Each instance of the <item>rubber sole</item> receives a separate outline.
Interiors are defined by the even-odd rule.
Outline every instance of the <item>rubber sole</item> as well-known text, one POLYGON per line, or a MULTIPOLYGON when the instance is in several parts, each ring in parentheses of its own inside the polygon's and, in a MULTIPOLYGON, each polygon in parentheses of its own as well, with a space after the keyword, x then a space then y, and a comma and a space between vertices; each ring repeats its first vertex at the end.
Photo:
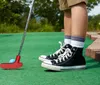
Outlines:
POLYGON ((71 70, 84 69, 86 68, 86 65, 73 66, 65 66, 67 67, 61 66, 57 66, 51 65, 44 63, 42 63, 41 66, 50 70, 58 71, 71 70))

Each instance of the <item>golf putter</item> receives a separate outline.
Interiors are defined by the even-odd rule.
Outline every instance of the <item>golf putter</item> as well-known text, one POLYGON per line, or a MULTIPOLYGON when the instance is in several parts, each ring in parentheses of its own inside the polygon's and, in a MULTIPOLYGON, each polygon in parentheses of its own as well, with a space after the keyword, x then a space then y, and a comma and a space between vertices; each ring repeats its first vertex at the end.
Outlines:
POLYGON ((32 0, 31 4, 30 5, 30 9, 27 20, 25 27, 25 28, 22 39, 21 43, 18 54, 16 57, 15 62, 11 63, 2 63, 0 64, 0 68, 5 69, 10 69, 8 70, 13 69, 17 69, 22 67, 24 65, 22 64, 24 63, 20 62, 21 56, 20 56, 22 49, 24 43, 27 30, 29 22, 31 15, 34 2, 34 0, 32 0))

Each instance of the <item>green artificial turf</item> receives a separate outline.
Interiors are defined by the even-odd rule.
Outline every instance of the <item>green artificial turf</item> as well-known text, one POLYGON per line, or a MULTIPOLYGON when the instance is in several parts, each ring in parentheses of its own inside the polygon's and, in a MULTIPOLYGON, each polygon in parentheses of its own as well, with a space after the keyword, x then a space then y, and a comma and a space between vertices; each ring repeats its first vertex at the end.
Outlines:
MULTIPOLYGON (((86 38, 85 47, 84 46, 84 51, 83 55, 85 56, 87 64, 87 69, 83 70, 70 70, 62 72, 52 72, 48 71, 45 69, 41 67, 41 63, 38 59, 39 55, 44 54, 50 54, 57 50, 59 47, 58 41, 63 41, 63 33, 59 32, 46 32, 40 33, 36 32, 38 33, 27 33, 26 39, 25 41, 21 55, 21 61, 22 61, 24 65, 22 68, 15 70, 4 70, 0 69, 0 85, 100 85, 100 63, 96 61, 89 57, 86 57, 84 53, 85 53, 85 48, 92 43, 92 42, 93 41, 88 38, 86 38)), ((20 34, 0 34, 0 63, 3 62, 10 62, 8 61, 12 58, 15 58, 18 52, 22 36, 22 34, 18 33, 20 34)))

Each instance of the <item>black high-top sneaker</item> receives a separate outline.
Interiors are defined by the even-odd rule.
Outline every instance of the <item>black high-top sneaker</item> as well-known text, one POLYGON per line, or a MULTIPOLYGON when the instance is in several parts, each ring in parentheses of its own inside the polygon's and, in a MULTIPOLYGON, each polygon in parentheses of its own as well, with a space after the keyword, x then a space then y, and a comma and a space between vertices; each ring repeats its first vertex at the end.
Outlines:
POLYGON ((56 59, 65 52, 66 49, 72 47, 68 44, 64 45, 61 47, 61 48, 51 55, 45 56, 47 55, 41 55, 39 58, 39 60, 43 61, 56 59))
POLYGON ((73 47, 70 49, 71 48, 67 48, 65 52, 61 55, 57 58, 59 59, 55 59, 50 61, 51 60, 45 61, 41 64, 41 66, 50 70, 59 71, 71 69, 84 69, 86 67, 86 63, 84 57, 82 55, 83 48, 79 48, 73 47))

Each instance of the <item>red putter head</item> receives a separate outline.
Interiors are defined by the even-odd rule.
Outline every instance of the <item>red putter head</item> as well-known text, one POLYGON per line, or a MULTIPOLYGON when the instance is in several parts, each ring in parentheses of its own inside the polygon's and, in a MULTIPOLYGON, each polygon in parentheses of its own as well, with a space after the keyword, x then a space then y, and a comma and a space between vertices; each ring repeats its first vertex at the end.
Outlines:
POLYGON ((0 66, 2 69, 10 69, 8 70, 13 69, 17 69, 22 67, 23 65, 24 64, 20 62, 20 58, 22 58, 18 55, 17 54, 16 59, 14 63, 1 63, 0 66))

